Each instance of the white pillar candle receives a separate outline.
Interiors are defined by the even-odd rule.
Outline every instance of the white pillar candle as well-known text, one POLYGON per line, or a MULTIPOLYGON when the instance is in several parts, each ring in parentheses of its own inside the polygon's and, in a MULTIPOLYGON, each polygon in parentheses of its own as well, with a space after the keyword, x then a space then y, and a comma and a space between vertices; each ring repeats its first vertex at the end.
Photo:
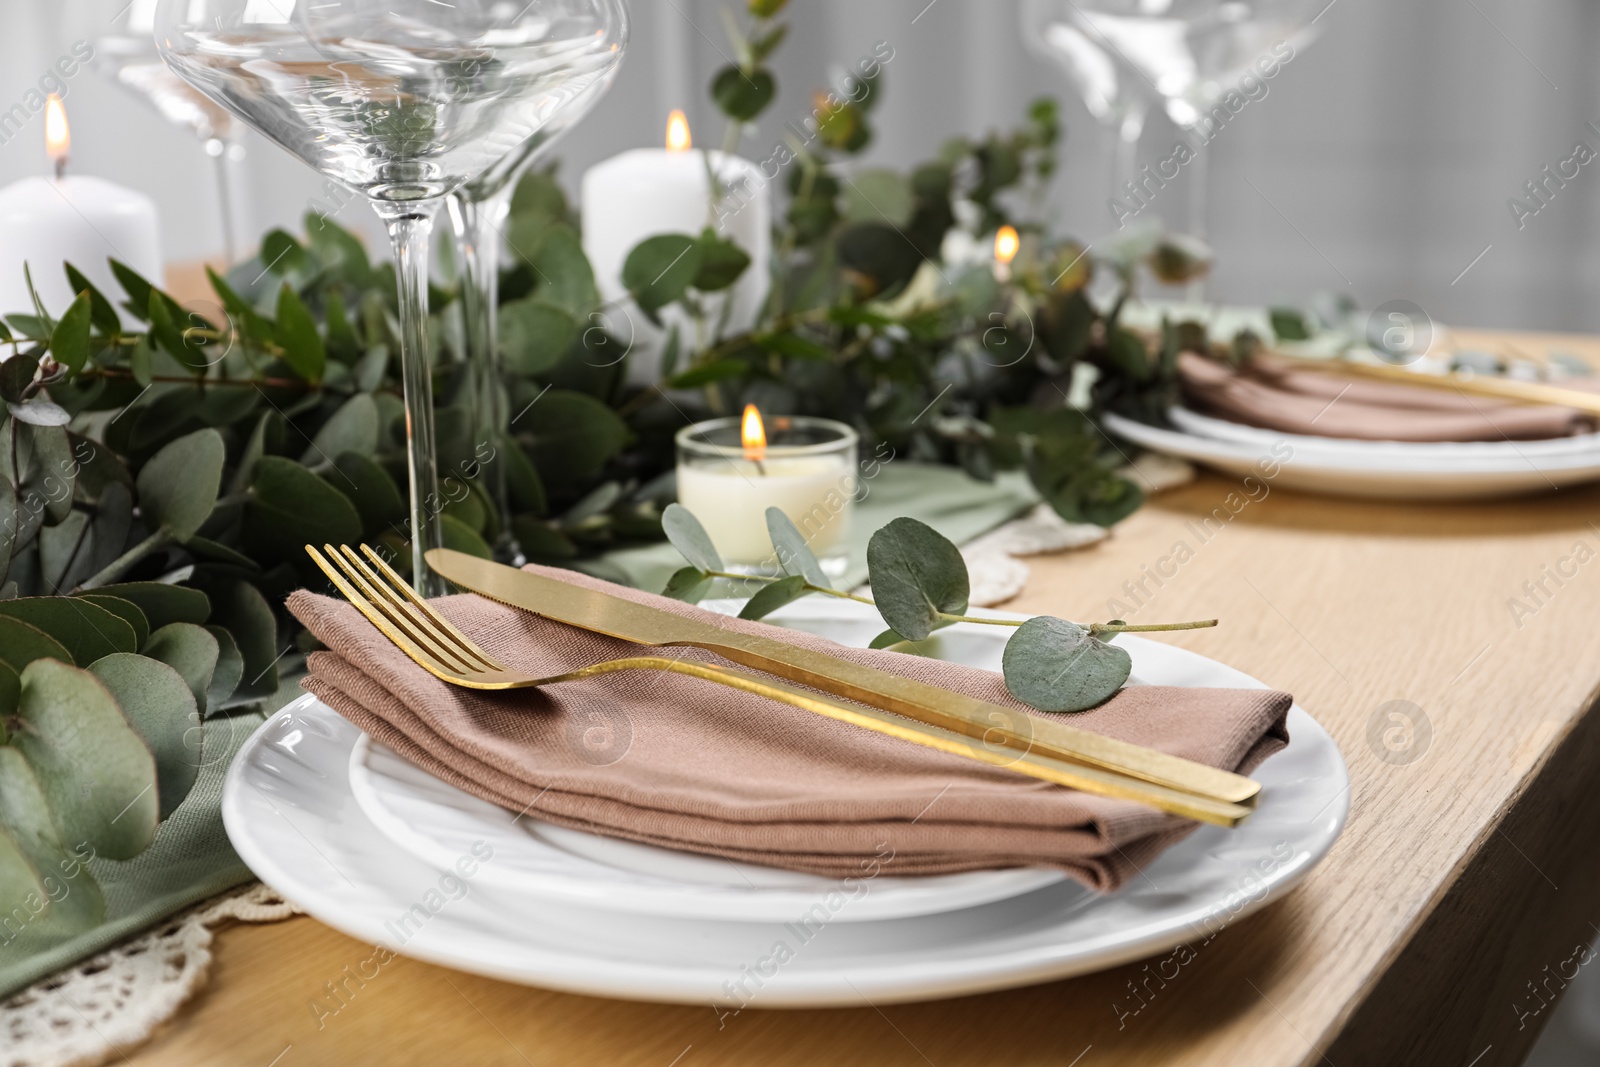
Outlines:
MULTIPOLYGON (((709 161, 725 191, 716 218, 712 219, 707 154, 688 147, 687 125, 676 126, 682 116, 675 114, 676 146, 665 149, 637 149, 624 152, 587 170, 581 184, 583 242, 603 300, 626 311, 607 324, 625 342, 631 341, 630 380, 643 385, 659 379, 659 359, 666 331, 655 327, 632 302, 621 279, 627 255, 647 237, 670 233, 697 235, 710 225, 723 238, 734 242, 752 258, 749 266, 733 289, 708 301, 707 329, 714 330, 722 320, 723 300, 731 299, 725 333, 736 334, 753 328, 769 289, 771 248, 771 203, 769 183, 755 163, 720 152, 709 152, 709 161)), ((659 313, 667 328, 678 325, 684 352, 692 352, 705 338, 696 337, 694 322, 678 307, 670 307, 659 313)))
MULTIPOLYGON (((75 297, 62 266, 68 261, 115 303, 122 294, 108 263, 114 257, 159 286, 163 281, 158 215, 153 201, 145 195, 92 176, 29 177, 0 190, 0 314, 34 313, 24 274, 25 263, 47 311, 54 316, 62 315, 75 297)), ((64 162, 69 141, 59 100, 51 98, 47 130, 51 154, 60 166, 64 162)))

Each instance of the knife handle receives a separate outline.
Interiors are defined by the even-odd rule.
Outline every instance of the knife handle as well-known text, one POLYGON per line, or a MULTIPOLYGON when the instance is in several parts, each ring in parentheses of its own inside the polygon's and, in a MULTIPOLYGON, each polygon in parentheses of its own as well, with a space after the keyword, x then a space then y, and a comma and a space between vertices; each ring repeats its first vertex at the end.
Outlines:
POLYGON ((923 724, 958 733, 978 743, 968 746, 1002 756, 1028 753, 1128 776, 1151 784, 1230 804, 1253 805, 1261 786, 1246 777, 911 679, 767 638, 741 635, 737 641, 702 639, 670 642, 705 649, 742 665, 857 702, 896 713, 923 724))

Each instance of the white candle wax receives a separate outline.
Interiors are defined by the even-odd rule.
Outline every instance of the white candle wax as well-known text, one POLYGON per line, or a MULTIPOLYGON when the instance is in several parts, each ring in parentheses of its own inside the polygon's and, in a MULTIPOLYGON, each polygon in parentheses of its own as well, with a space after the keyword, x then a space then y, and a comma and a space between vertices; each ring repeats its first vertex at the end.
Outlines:
POLYGON ((46 308, 54 317, 62 315, 75 297, 62 266, 68 261, 116 304, 123 293, 107 262, 114 257, 159 286, 163 281, 158 215, 153 201, 142 194, 95 177, 69 176, 63 179, 26 178, 0 190, 0 314, 34 313, 24 274, 25 262, 46 308))
MULTIPOLYGON (((607 324, 625 343, 631 339, 630 380, 647 385, 659 379, 659 358, 665 335, 634 306, 620 277, 627 255, 645 238, 667 233, 700 234, 710 223, 722 238, 733 241, 751 257, 750 265, 732 290, 709 301, 708 327, 714 329, 721 318, 723 298, 732 298, 726 329, 731 335, 753 328, 768 291, 771 250, 771 212, 769 184, 755 163, 713 150, 709 155, 726 193, 712 224, 706 153, 696 150, 634 149, 592 167, 583 177, 581 190, 583 241, 602 299, 626 309, 627 319, 607 324)), ((686 352, 697 342, 692 321, 677 307, 660 312, 667 329, 677 323, 686 352)))
POLYGON ((695 463, 680 462, 678 469, 678 501, 699 519, 726 563, 753 565, 774 559, 775 554, 767 530, 766 509, 777 506, 794 522, 819 558, 842 553, 849 533, 854 474, 845 458, 838 455, 784 457, 779 453, 764 460, 761 465, 741 458, 695 463))

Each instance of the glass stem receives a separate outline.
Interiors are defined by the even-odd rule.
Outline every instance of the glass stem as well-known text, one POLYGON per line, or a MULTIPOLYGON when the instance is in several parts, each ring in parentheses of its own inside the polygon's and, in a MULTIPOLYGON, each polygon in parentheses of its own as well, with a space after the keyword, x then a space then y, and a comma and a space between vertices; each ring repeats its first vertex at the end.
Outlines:
MULTIPOLYGON (((1116 128, 1116 143, 1112 154, 1111 197, 1137 206, 1138 201, 1130 197, 1126 185, 1133 180, 1136 169, 1138 148, 1148 108, 1140 102, 1128 106, 1116 128)), ((1115 205, 1111 205, 1111 213, 1114 221, 1119 218, 1115 205)))
MULTIPOLYGON (((1189 197, 1189 227, 1192 235, 1202 240, 1207 240, 1209 204, 1209 145, 1197 135, 1194 157, 1188 165, 1189 197)), ((1187 300, 1199 303, 1206 301, 1206 281, 1203 275, 1191 282, 1187 290, 1187 300)))
POLYGON ((499 451, 507 446, 509 434, 509 409, 498 343, 499 270, 501 225, 509 210, 509 189, 480 201, 463 192, 450 197, 449 208, 457 246, 475 440, 480 448, 486 444, 496 456, 484 466, 485 488, 497 512, 500 535, 494 547, 497 559, 519 566, 524 560, 510 524, 511 509, 506 464, 499 460, 499 451))
POLYGON ((230 143, 226 139, 218 138, 206 147, 213 154, 214 168, 219 204, 224 252, 229 267, 239 262, 239 253, 235 201, 231 169, 232 163, 229 158, 230 143))
POLYGON ((407 437, 408 478, 413 586, 421 596, 437 596, 446 593, 445 583, 427 568, 425 552, 442 546, 441 501, 438 489, 431 370, 431 349, 428 335, 430 238, 438 202, 421 201, 405 204, 382 203, 375 205, 388 226, 397 268, 401 328, 401 354, 407 437))

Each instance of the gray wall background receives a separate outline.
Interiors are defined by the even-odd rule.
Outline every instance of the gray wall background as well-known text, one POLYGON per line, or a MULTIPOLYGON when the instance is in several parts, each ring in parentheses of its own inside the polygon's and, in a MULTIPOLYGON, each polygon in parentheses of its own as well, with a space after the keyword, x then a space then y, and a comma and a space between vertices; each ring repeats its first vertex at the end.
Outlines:
MULTIPOLYGON (((1212 240, 1221 258, 1212 289, 1216 299, 1248 303, 1305 299, 1318 290, 1346 290, 1369 307, 1394 298, 1412 299, 1440 319, 1455 324, 1600 331, 1600 257, 1593 247, 1600 196, 1600 161, 1587 166, 1520 230, 1505 203, 1545 166, 1566 159, 1579 139, 1600 151, 1600 137, 1584 125, 1600 119, 1600 69, 1593 60, 1600 37, 1600 7, 1585 0, 1334 0, 1319 19, 1324 30, 1212 144, 1212 240)), ((808 115, 810 93, 884 40, 893 47, 870 162, 901 166, 931 156, 950 132, 978 133, 1015 122, 1033 96, 1048 92, 1061 98, 1069 139, 1050 210, 1056 230, 1091 241, 1112 226, 1103 202, 1110 142, 1055 71, 1022 49, 1012 0, 793 0, 791 36, 776 66, 782 92, 764 128, 746 140, 744 154, 763 158, 777 142, 782 121, 808 115)), ((726 51, 718 0, 632 0, 632 48, 612 94, 557 148, 569 186, 586 166, 627 147, 659 143, 669 107, 686 107, 700 143, 721 141, 722 130, 705 99, 705 86, 726 51)), ((193 140, 91 71, 72 79, 68 103, 75 134, 74 167, 142 189, 161 205, 169 259, 213 255, 221 247, 209 163, 193 140)), ((74 41, 103 34, 126 0, 0 0, 0 111, 12 106, 74 41)), ((319 179, 295 160, 250 134, 248 144, 249 234, 296 221, 319 191, 319 179)), ((0 183, 46 170, 41 117, 0 149, 0 183)), ((1151 162, 1168 154, 1180 135, 1163 117, 1150 119, 1143 152, 1151 162)), ((1183 226, 1188 198, 1182 177, 1161 194, 1154 211, 1183 226)), ((369 212, 359 203, 344 209, 343 220, 376 235, 369 212)))

